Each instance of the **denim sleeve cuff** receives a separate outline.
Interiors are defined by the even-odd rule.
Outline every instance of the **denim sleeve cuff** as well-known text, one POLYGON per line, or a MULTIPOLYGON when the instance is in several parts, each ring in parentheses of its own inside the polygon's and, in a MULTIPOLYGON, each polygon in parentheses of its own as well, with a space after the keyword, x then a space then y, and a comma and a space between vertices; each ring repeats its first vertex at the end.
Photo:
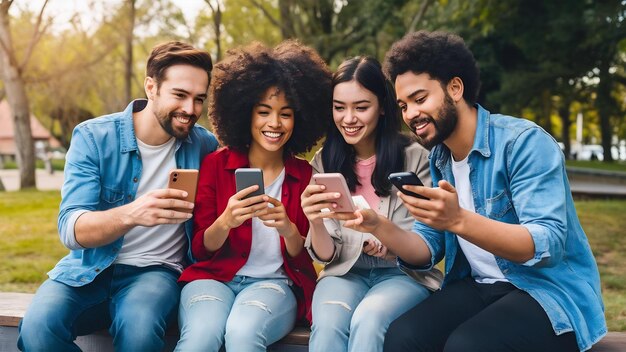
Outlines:
POLYGON ((551 257, 550 251, 550 246, 548 238, 548 230, 543 227, 539 225, 533 224, 523 224, 522 226, 526 227, 530 234, 534 243, 534 254, 533 258, 522 264, 525 266, 533 266, 547 258, 551 257))
POLYGON ((75 250, 86 249, 77 242, 75 234, 75 226, 76 222, 80 216, 89 210, 77 210, 72 213, 67 222, 64 231, 60 234, 62 243, 70 250, 75 250))

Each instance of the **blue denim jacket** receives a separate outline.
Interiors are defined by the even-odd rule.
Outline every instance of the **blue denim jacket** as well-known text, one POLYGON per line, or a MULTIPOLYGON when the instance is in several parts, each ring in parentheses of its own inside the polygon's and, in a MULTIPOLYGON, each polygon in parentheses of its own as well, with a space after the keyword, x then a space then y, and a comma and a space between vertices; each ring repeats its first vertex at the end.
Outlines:
MULTIPOLYGON (((75 241, 74 224, 80 215, 88 211, 103 211, 129 203, 134 200, 142 170, 142 165, 133 124, 133 112, 141 111, 147 104, 147 100, 135 100, 122 112, 100 117, 83 122, 74 129, 71 144, 67 154, 64 175, 65 179, 62 189, 62 198, 58 220, 58 229, 61 240, 71 251, 48 274, 51 279, 76 287, 89 283, 101 272, 113 263, 124 241, 124 236, 107 245, 95 248, 83 248, 75 241)), ((176 164, 178 168, 198 169, 204 156, 217 148, 218 144, 216 138, 202 126, 195 125, 186 140, 176 140, 176 164)), ((185 222, 185 230, 190 244, 192 236, 192 219, 185 222)), ((191 250, 187 253, 191 261, 191 250)))
MULTIPOLYGON (((598 269, 587 239, 576 214, 563 159, 563 155, 554 139, 536 124, 524 119, 492 114, 477 104, 478 120, 474 143, 468 158, 472 191, 476 213, 501 222, 524 225, 531 234, 535 248, 534 258, 524 263, 517 263, 496 256, 496 262, 507 279, 518 288, 529 293, 545 310, 557 335, 574 330, 580 350, 587 350, 607 332, 598 269)), ((424 268, 412 266, 400 259, 399 264, 406 269, 427 270, 445 257, 445 276, 443 286, 449 283, 471 275, 470 267, 459 245, 455 234, 447 231, 441 232, 416 221, 413 230, 425 240, 431 252, 431 264, 424 268)), ((430 163, 433 186, 443 179, 454 184, 450 151, 443 143, 431 150, 430 163)))

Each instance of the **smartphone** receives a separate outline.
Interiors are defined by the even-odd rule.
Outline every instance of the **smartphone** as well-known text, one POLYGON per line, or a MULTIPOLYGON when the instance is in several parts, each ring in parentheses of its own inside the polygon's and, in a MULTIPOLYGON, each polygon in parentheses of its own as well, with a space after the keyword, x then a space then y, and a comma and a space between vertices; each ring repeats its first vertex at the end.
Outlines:
POLYGON ((325 192, 337 192, 341 194, 340 198, 331 200, 338 205, 336 208, 329 210, 336 212, 353 212, 357 210, 344 177, 339 173, 320 173, 312 176, 314 183, 320 185, 324 185, 326 188, 325 192))
POLYGON ((244 189, 253 185, 258 185, 259 187, 257 190, 244 197, 243 199, 249 198, 255 196, 265 194, 264 189, 263 174, 262 169, 258 168, 239 168, 235 170, 236 191, 238 192, 244 189))
MULTIPOLYGON (((198 170, 192 169, 175 169, 170 171, 168 183, 168 188, 177 189, 186 191, 188 195, 183 200, 194 203, 196 194, 198 179, 198 170)), ((183 212, 192 213, 192 209, 184 208, 174 208, 174 210, 183 212)))
POLYGON ((422 182, 414 172, 398 172, 389 174, 388 178, 393 185, 400 191, 404 194, 422 199, 428 200, 428 198, 419 194, 412 192, 401 187, 404 185, 411 185, 424 186, 422 182))

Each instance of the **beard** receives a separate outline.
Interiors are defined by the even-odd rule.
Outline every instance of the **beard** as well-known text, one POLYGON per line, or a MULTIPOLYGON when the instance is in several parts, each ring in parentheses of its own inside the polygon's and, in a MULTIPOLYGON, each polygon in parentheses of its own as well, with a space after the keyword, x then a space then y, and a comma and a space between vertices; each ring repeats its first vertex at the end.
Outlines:
POLYGON ((164 113, 158 110, 155 114, 159 123, 164 130, 170 135, 178 139, 183 139, 187 138, 191 129, 197 120, 197 116, 193 114, 188 114, 180 112, 174 112, 164 113), (181 117, 190 119, 189 128, 187 129, 178 129, 174 128, 173 120, 178 117, 181 117))
POLYGON ((435 134, 430 138, 425 138, 416 134, 418 142, 427 149, 430 150, 435 146, 444 142, 452 133, 456 127, 458 120, 458 114, 454 105, 454 103, 450 96, 446 93, 443 105, 439 110, 437 118, 430 116, 412 120, 410 124, 411 131, 415 133, 416 125, 420 124, 426 121, 432 123, 435 129, 435 134))

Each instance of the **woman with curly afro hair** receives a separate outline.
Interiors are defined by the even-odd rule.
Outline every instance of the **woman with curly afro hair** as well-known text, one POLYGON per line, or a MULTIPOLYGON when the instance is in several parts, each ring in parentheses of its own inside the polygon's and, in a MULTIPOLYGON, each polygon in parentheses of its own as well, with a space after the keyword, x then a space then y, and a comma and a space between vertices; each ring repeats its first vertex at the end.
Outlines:
POLYGON ((176 350, 197 350, 218 351, 223 345, 227 351, 262 351, 289 333, 297 322, 311 324, 310 308, 316 277, 311 258, 302 246, 310 225, 300 206, 300 195, 310 181, 313 168, 305 161, 294 156, 310 150, 322 136, 331 120, 331 74, 326 65, 315 51, 295 41, 286 41, 271 49, 257 43, 229 51, 227 57, 215 66, 210 88, 209 116, 223 148, 207 156, 202 163, 194 212, 194 237, 190 248, 196 261, 181 274, 180 281, 183 285, 179 313, 181 337, 176 350), (265 194, 253 195, 260 187, 256 185, 236 191, 235 171, 242 168, 257 168, 262 170, 265 194))

